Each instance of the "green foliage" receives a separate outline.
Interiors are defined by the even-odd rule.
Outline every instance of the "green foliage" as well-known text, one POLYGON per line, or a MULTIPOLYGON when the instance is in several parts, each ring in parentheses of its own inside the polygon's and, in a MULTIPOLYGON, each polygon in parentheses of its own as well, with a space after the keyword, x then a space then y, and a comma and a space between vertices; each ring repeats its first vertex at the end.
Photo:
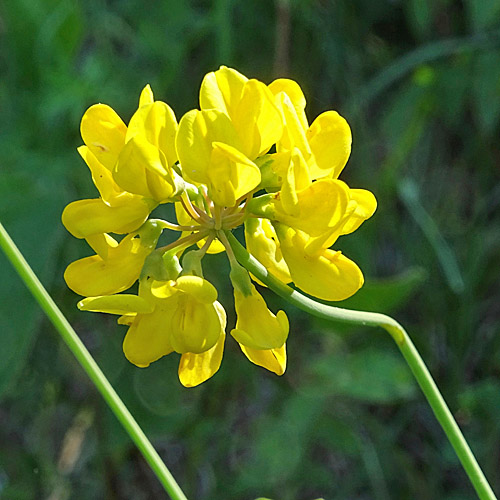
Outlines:
MULTIPOLYGON (((47 173, 38 180, 35 174, 45 167, 45 163, 24 154, 24 161, 31 161, 21 172, 5 170, 0 172, 0 211, 4 223, 28 260, 42 279, 49 281, 57 265, 57 250, 61 242, 62 231, 58 224, 51 227, 46 226, 46 220, 57 221, 63 205, 62 192, 64 188, 61 180, 47 173), (16 192, 15 198, 10 194, 16 192)), ((28 356, 37 332, 41 317, 41 312, 33 299, 2 254, 0 258, 2 269, 2 279, 0 283, 0 319, 2 326, 2 362, 0 366, 0 398, 13 385, 28 356)))
POLYGON ((424 268, 414 267, 407 269, 400 274, 383 279, 371 279, 364 285, 360 291, 353 296, 339 303, 340 306, 350 309, 362 310, 379 312, 390 314, 398 308, 406 303, 427 278, 424 268))
MULTIPOLYGON (((390 339, 380 332, 328 324, 293 310, 269 293, 265 298, 274 310, 285 308, 291 319, 288 371, 281 379, 249 364, 229 338, 221 371, 209 382, 189 391, 180 387, 176 376, 177 360, 173 354, 142 370, 127 363, 120 349, 125 329, 109 317, 77 312, 77 297, 67 290, 61 277, 67 263, 86 254, 85 244, 67 236, 59 221, 63 206, 74 199, 96 196, 86 168, 74 149, 81 144, 78 128, 84 110, 96 101, 111 104, 126 121, 135 107, 138 94, 146 83, 179 114, 197 106, 197 89, 204 74, 222 64, 235 65, 242 73, 267 81, 287 75, 299 81, 306 93, 310 120, 325 109, 336 109, 349 120, 354 138, 352 155, 342 178, 352 186, 369 188, 379 199, 378 213, 358 231, 335 246, 362 266, 367 284, 357 295, 338 305, 394 314, 406 327, 421 351, 495 489, 499 490, 500 332, 499 322, 500 189, 498 142, 500 127, 500 8, 497 0, 378 2, 367 0, 327 2, 317 1, 244 2, 240 0, 154 2, 146 8, 140 1, 16 0, 0 6, 0 218, 149 436, 190 498, 240 500, 262 496, 283 500, 365 498, 465 499, 474 497, 466 478, 390 339), (280 21, 291 30, 285 60, 275 61, 275 38, 280 21), (403 179, 411 180, 413 192, 404 191, 403 179), (455 287, 458 272, 464 287, 455 287)), ((0 497, 21 500, 50 497, 138 499, 163 498, 160 487, 112 415, 11 270, 4 257, 0 255, 0 335, 2 357, 0 363, 0 497)), ((216 285, 224 303, 230 304, 231 290, 219 269, 228 263, 214 255, 204 275, 216 285)), ((234 313, 228 309, 228 325, 234 325, 234 313)))
POLYGON ((416 388, 411 374, 408 370, 406 364, 397 353, 389 352, 379 349, 365 348, 349 354, 340 353, 318 361, 314 367, 314 372, 318 379, 318 384, 332 395, 344 395, 367 403, 378 404, 388 404, 414 397, 416 388))

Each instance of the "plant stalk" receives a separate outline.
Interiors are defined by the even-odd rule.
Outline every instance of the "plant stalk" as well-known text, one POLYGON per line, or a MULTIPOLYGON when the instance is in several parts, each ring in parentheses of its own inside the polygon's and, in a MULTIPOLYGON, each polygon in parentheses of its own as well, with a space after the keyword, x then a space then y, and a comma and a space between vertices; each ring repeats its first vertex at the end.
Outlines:
POLYGON ((172 500, 187 500, 187 498, 135 419, 131 414, 74 330, 41 283, 3 226, 0 222, 0 246, 25 284, 48 317, 76 358, 140 451, 172 500))
POLYGON ((456 453, 478 496, 482 500, 496 500, 495 495, 433 379, 425 364, 404 328, 394 319, 383 314, 344 309, 319 303, 292 289, 270 274, 265 267, 253 257, 246 250, 232 234, 228 232, 227 236, 236 257, 239 263, 281 297, 297 307, 315 316, 329 320, 368 326, 378 326, 383 328, 392 336, 415 377, 434 413, 456 453))

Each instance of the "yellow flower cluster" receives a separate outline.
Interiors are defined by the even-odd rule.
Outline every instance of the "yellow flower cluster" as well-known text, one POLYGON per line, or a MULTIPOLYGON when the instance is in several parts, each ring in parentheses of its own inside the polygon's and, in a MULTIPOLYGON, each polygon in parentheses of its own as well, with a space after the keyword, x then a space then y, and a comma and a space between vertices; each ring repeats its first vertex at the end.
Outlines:
POLYGON ((196 386, 211 377, 221 365, 225 339, 226 315, 213 286, 203 276, 201 260, 206 253, 227 252, 230 263, 237 321, 230 333, 250 361, 280 375, 285 372, 288 319, 283 311, 273 314, 249 278, 248 272, 237 263, 226 235, 243 224, 247 250, 277 278, 323 300, 342 300, 354 294, 364 283, 359 266, 331 247, 340 236, 351 233, 376 211, 376 199, 368 190, 352 189, 338 179, 351 151, 351 132, 346 120, 333 110, 321 114, 309 125, 305 112, 306 100, 297 82, 281 78, 267 85, 224 66, 204 77, 200 91, 200 108, 186 113, 178 123, 174 112, 165 102, 155 101, 149 85, 142 90, 138 108, 127 126, 109 105, 98 104, 88 108, 81 121, 81 134, 85 145, 77 149, 89 168, 100 198, 71 202, 62 213, 63 224, 74 237, 85 239, 96 254, 69 264, 64 277, 70 289, 85 297, 77 306, 82 310, 117 314, 119 323, 129 326, 123 345, 125 356, 140 368, 174 351, 180 354, 179 379, 187 387, 196 386), (175 203, 176 222, 150 217, 151 211, 164 204, 175 203), (158 240, 165 229, 181 232, 175 242, 157 248, 158 240), (138 294, 122 293, 139 280, 138 294))

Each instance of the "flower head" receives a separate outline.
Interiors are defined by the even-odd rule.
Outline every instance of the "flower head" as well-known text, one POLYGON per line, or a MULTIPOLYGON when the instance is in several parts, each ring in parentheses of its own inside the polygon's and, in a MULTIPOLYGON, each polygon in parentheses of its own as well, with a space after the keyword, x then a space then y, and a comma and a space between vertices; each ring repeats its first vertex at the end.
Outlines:
POLYGON ((78 150, 88 167, 100 197, 70 203, 63 212, 63 223, 76 238, 85 239, 96 254, 71 263, 64 274, 69 287, 85 297, 78 305, 81 310, 117 314, 119 323, 129 326, 122 345, 126 358, 141 368, 172 352, 180 353, 179 380, 188 388, 208 380, 220 367, 226 335, 226 314, 214 286, 204 279, 202 261, 206 254, 226 252, 230 262, 237 320, 230 332, 249 361, 281 376, 285 370, 289 321, 284 311, 271 312, 246 271, 236 260, 226 234, 243 226, 248 251, 282 282, 291 283, 308 294, 326 300, 342 300, 354 294, 363 284, 363 276, 358 266, 340 252, 330 248, 340 237, 356 230, 376 209, 376 199, 368 190, 352 189, 338 178, 351 151, 351 132, 346 120, 333 110, 320 114, 310 126, 305 112, 306 100, 297 82, 280 78, 267 85, 225 66, 204 76, 200 91, 200 108, 189 111, 178 121, 168 104, 155 100, 151 88, 147 85, 140 95, 138 108, 127 125, 109 106, 100 104, 90 107, 82 118, 81 133, 85 145, 78 150), (174 203, 177 221, 149 218, 152 211, 167 203, 174 203), (181 236, 171 244, 157 248, 158 239, 164 230, 178 231, 181 236), (121 293, 138 281, 139 294, 121 293))

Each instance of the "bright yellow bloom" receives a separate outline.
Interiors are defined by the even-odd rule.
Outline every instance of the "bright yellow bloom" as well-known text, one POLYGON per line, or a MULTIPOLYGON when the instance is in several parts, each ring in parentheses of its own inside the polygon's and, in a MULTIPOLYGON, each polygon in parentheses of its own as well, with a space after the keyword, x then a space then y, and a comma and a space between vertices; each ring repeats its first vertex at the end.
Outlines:
POLYGON ((321 248, 313 253, 307 251, 307 234, 282 225, 278 224, 276 228, 283 255, 289 269, 293 282, 301 289, 307 293, 324 300, 337 301, 345 299, 351 296, 362 286, 364 281, 363 276, 358 266, 340 252, 326 248, 321 248))
POLYGON ((145 222, 151 211, 156 205, 155 201, 123 191, 115 182, 110 171, 101 163, 88 147, 82 145, 78 151, 90 169, 94 183, 99 191, 101 197, 97 199, 81 200, 71 203, 65 208, 62 217, 63 224, 76 238, 85 238, 96 234, 109 233, 115 233, 119 234, 128 233, 137 229, 145 222))
POLYGON ((64 276, 75 292, 87 297, 78 303, 82 310, 121 315, 117 323, 129 326, 122 345, 126 358, 141 368, 173 352, 180 354, 179 379, 186 388, 196 386, 215 375, 221 364, 226 336, 226 313, 217 299, 217 291, 203 276, 202 260, 206 254, 227 252, 231 267, 230 278, 234 288, 236 323, 229 331, 249 361, 281 376, 286 368, 286 344, 290 327, 284 311, 271 312, 243 267, 237 262, 226 235, 243 225, 247 250, 277 278, 323 300, 342 300, 354 294, 363 284, 363 276, 358 266, 338 251, 329 248, 343 236, 353 232, 376 211, 376 198, 367 190, 353 189, 338 178, 350 155, 352 137, 348 123, 336 111, 326 111, 309 124, 305 111, 306 100, 298 83, 288 79, 279 79, 267 85, 224 66, 206 75, 200 87, 199 108, 189 111, 178 121, 168 104, 155 100, 150 86, 143 88, 137 109, 127 126, 109 106, 101 104, 90 107, 82 118, 81 132, 85 145, 79 148, 100 197, 73 202, 63 211, 63 223, 75 237, 85 239, 96 254, 69 264, 64 276), (176 220, 147 219, 155 208, 173 202, 176 220), (164 247, 156 248, 163 230, 177 230, 181 236, 164 247), (139 295, 123 292, 139 281, 139 295))
POLYGON ((253 285, 251 285, 251 294, 247 296, 236 287, 234 291, 235 305, 237 316, 236 328, 231 331, 231 335, 242 345, 253 349, 262 350, 275 349, 283 346, 287 338, 289 330, 289 324, 286 314, 282 311, 278 311, 276 316, 268 309, 264 300, 253 285))
POLYGON ((267 86, 256 80, 249 80, 234 70, 222 66, 217 72, 209 73, 203 80, 200 92, 200 102, 201 110, 192 110, 181 119, 176 145, 183 172, 191 181, 205 184, 212 200, 220 206, 233 207, 237 200, 253 190, 261 183, 261 173, 254 160, 267 152, 282 134, 283 125, 279 110, 275 104, 273 96, 267 86))
POLYGON ((181 354, 189 352, 198 354, 206 351, 213 347, 219 338, 220 334, 220 322, 219 315, 215 307, 215 303, 217 299, 217 291, 208 281, 196 276, 182 276, 173 281, 154 281, 151 288, 151 294, 157 299, 161 299, 155 303, 161 302, 171 313, 169 329, 169 342, 173 350, 181 354))
MULTIPOLYGON (((225 313, 221 305, 216 302, 217 292, 211 284, 201 278, 193 276, 183 276, 174 281, 159 282, 150 280, 142 283, 138 295, 121 294, 108 296, 89 297, 79 302, 79 308, 86 311, 103 312, 131 317, 130 326, 124 341, 123 348, 126 357, 137 366, 145 367, 163 356, 175 351, 187 356, 181 364, 186 365, 185 369, 189 371, 189 358, 201 366, 214 366, 214 356, 223 343, 225 323, 225 313)), ((188 378, 193 381, 192 373, 188 378)))
POLYGON ((337 178, 347 162, 350 155, 352 139, 350 128, 346 120, 334 111, 327 111, 318 116, 309 127, 304 110, 306 101, 298 85, 291 80, 281 79, 271 83, 269 87, 275 96, 275 100, 281 110, 285 124, 285 132, 277 145, 277 152, 290 151, 297 147, 301 152, 310 169, 311 179, 317 179, 323 177, 337 178))
POLYGON ((109 106, 102 104, 97 104, 92 106, 87 110, 82 118, 80 129, 82 138, 85 144, 101 164, 105 166, 108 170, 112 171, 117 160, 119 154, 125 143, 127 128, 116 112, 109 106))
POLYGON ((285 283, 290 283, 292 280, 286 263, 283 257, 280 245, 274 228, 268 219, 249 218, 245 222, 245 238, 247 249, 260 263, 264 265, 269 272, 285 283))
POLYGON ((287 358, 286 355, 286 344, 279 348, 266 350, 254 349, 240 344, 240 348, 247 358, 253 363, 279 375, 283 375, 285 371, 287 358))
POLYGON ((251 191, 259 185, 261 178, 259 167, 241 152, 243 148, 232 123, 227 115, 217 110, 193 110, 184 115, 180 122, 176 145, 183 172, 189 181, 206 184, 209 196, 220 206, 232 207, 236 204, 236 200, 251 191))
POLYGON ((143 245, 140 238, 131 233, 123 238, 119 243, 107 234, 96 235, 87 240, 97 253, 96 255, 79 259, 68 266, 64 274, 64 278, 68 286, 79 295, 87 296, 108 295, 120 292, 129 288, 136 282, 140 275, 146 258, 152 251, 151 247, 143 245))
POLYGON ((206 75, 202 83, 200 91, 200 106, 202 110, 216 109, 223 112, 230 118, 241 144, 241 152, 252 160, 264 154, 280 139, 283 129, 283 125, 279 110, 275 103, 273 94, 265 84, 253 79, 249 80, 234 69, 222 66, 219 70, 206 75))
POLYGON ((160 203, 170 201, 179 188, 179 182, 171 167, 177 162, 177 156, 175 148, 175 138, 177 130, 177 122, 174 112, 166 103, 159 101, 154 101, 151 89, 148 85, 143 91, 141 95, 139 108, 131 119, 125 137, 125 143, 118 155, 113 170, 113 178, 124 190, 156 200, 160 203))

